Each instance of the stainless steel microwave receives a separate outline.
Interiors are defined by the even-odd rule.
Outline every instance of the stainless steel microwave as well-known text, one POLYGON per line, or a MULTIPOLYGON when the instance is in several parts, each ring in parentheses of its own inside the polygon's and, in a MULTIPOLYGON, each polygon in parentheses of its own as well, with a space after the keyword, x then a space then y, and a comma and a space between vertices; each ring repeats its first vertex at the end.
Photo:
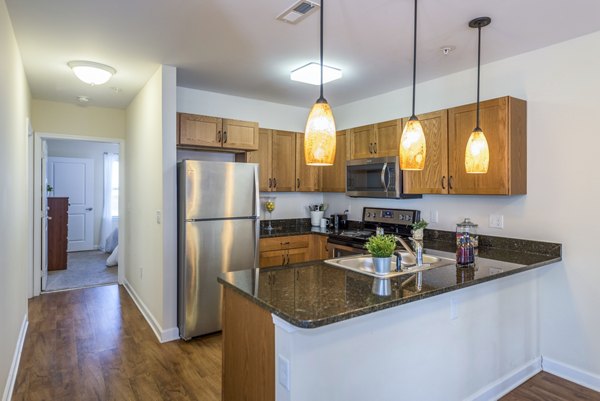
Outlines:
POLYGON ((400 169, 398 157, 382 157, 380 158, 370 158, 366 159, 350 160, 346 162, 347 176, 346 191, 346 195, 354 197, 391 198, 397 199, 406 198, 421 198, 423 195, 403 194, 403 175, 400 169))

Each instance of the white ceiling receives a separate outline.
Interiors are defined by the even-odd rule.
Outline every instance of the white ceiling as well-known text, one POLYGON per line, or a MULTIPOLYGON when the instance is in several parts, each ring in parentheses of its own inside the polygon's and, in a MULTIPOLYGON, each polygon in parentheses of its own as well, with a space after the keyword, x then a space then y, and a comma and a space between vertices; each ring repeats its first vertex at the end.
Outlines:
MULTIPOLYGON (((90 96, 92 106, 126 107, 161 63, 178 67, 178 86, 193 88, 305 107, 309 107, 318 98, 318 87, 291 81, 288 72, 311 61, 318 61, 318 12, 296 25, 290 25, 274 19, 294 1, 291 0, 6 0, 34 98, 73 102, 78 95, 90 96), (77 80, 66 65, 68 60, 97 61, 115 67, 118 72, 105 86, 90 87, 77 80), (111 87, 123 89, 116 94, 111 87)), ((491 16, 492 24, 483 31, 482 62, 486 63, 600 30, 600 0, 419 0, 419 43, 417 81, 423 81, 476 66, 476 31, 467 27, 468 20, 480 16, 491 16), (443 57, 440 47, 445 45, 456 45, 456 51, 443 57)), ((325 85, 325 96, 333 107, 409 85, 411 81, 413 0, 328 0, 325 4, 325 64, 344 69, 344 78, 325 85)))

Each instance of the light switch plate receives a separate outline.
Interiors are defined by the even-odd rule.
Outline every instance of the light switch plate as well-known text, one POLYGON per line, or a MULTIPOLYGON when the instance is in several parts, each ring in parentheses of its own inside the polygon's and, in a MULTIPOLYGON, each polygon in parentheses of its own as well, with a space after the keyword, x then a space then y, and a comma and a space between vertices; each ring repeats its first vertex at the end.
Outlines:
POLYGON ((502 229, 504 225, 503 219, 503 215, 490 215, 489 218, 489 227, 492 228, 497 228, 502 229))

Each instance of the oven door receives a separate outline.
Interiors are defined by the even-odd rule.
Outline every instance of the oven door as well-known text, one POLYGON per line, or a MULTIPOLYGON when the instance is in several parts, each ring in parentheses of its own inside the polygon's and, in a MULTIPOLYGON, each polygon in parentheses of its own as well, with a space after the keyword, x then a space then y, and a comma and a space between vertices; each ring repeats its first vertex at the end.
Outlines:
POLYGON ((344 245, 333 243, 328 241, 327 246, 328 250, 328 254, 330 259, 367 253, 365 249, 361 247, 356 247, 348 245, 344 245))

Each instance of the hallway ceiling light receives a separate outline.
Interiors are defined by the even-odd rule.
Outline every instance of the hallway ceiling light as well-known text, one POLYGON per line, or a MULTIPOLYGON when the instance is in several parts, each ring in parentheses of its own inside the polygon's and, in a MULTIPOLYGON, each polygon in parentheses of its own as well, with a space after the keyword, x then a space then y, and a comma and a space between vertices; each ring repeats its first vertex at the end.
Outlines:
POLYGON ((478 29, 478 56, 477 79, 477 99, 476 126, 469 138, 466 146, 465 155, 465 169, 467 173, 474 174, 483 174, 487 173, 489 164, 489 148, 487 140, 480 126, 480 83, 481 37, 481 28, 490 24, 492 20, 488 17, 480 17, 469 21, 469 27, 478 29))
POLYGON ((336 130, 334 118, 331 108, 323 96, 323 18, 324 0, 321 0, 320 17, 320 96, 312 108, 309 114, 305 129, 304 146, 305 161, 307 165, 318 166, 330 166, 334 164, 336 149, 336 130))
POLYGON ((426 151, 426 141, 422 126, 419 120, 415 114, 416 69, 417 43, 417 0, 414 0, 414 26, 413 59, 413 79, 412 102, 412 114, 409 120, 404 127, 399 146, 400 166, 401 170, 423 170, 425 165, 426 151))
POLYGON ((67 64, 73 71, 73 72, 79 79, 85 83, 93 86, 97 85, 101 85, 107 82, 116 72, 114 68, 104 64, 87 61, 71 61, 67 64))
MULTIPOLYGON (((290 73, 290 79, 294 81, 315 85, 321 85, 321 71, 320 64, 315 62, 311 62, 295 70, 290 73)), ((331 67, 324 65, 323 68, 323 84, 342 78, 342 70, 337 68, 331 67)))

